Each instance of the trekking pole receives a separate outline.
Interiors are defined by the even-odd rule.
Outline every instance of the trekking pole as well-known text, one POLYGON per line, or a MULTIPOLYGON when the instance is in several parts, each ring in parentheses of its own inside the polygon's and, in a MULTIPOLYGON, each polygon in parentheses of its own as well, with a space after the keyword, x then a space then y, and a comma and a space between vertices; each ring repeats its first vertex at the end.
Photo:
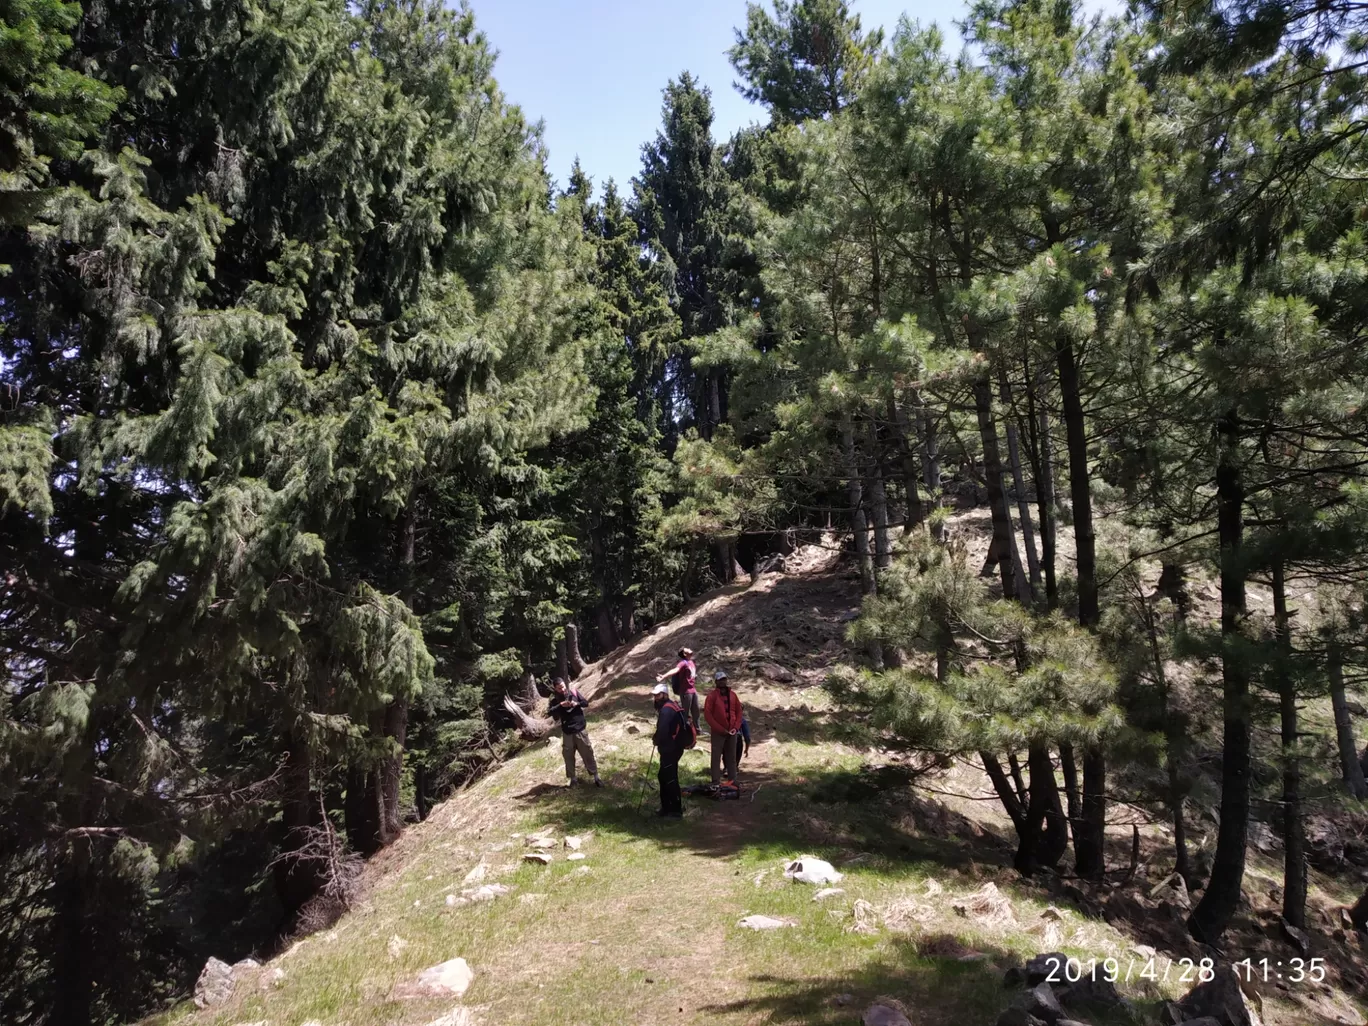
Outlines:
POLYGON ((644 798, 648 784, 650 770, 653 764, 655 755, 655 748, 653 744, 651 751, 651 755, 647 768, 643 775, 642 782, 637 809, 637 813, 640 813, 644 802, 644 798))

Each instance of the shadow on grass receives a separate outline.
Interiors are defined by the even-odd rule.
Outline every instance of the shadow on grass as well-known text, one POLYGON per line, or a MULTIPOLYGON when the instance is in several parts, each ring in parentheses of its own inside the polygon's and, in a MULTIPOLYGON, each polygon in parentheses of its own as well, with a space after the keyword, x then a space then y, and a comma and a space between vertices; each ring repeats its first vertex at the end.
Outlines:
MULTIPOLYGON (((740 799, 723 801, 686 795, 684 820, 657 819, 658 800, 654 775, 614 773, 603 790, 538 785, 516 798, 566 834, 594 830, 650 839, 662 847, 722 858, 742 856, 777 858, 804 850, 845 862, 857 856, 891 874, 916 872, 916 864, 931 863, 952 871, 974 862, 1007 865, 1011 849, 994 837, 958 836, 954 829, 941 830, 954 814, 910 791, 902 781, 868 794, 864 800, 820 803, 818 797, 845 793, 864 776, 847 770, 826 768, 791 774, 765 766, 749 772, 742 763, 740 799)), ((707 750, 700 755, 688 752, 680 769, 684 786, 708 780, 707 750)))
POLYGON ((896 995, 912 1020, 921 1025, 991 1022, 1012 997, 1001 985, 1002 967, 1016 960, 1008 951, 990 947, 970 950, 948 935, 928 935, 917 939, 895 938, 887 943, 887 955, 840 976, 780 975, 768 974, 749 977, 756 996, 722 1004, 706 1005, 701 1010, 716 1014, 743 1014, 747 1020, 782 1023, 793 1022, 822 1026, 861 1022, 864 1011, 884 995, 896 995))

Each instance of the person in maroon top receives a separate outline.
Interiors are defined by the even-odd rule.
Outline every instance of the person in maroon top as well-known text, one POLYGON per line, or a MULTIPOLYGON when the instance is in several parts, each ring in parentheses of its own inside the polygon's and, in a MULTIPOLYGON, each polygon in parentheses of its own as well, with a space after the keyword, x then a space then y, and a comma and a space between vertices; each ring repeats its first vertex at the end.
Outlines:
POLYGON ((667 677, 673 677, 673 689, 678 698, 678 703, 681 709, 692 721, 695 732, 700 730, 700 706, 695 684, 696 676, 696 666, 693 659, 693 651, 685 646, 678 651, 679 661, 674 668, 657 676, 657 683, 663 682, 667 677))

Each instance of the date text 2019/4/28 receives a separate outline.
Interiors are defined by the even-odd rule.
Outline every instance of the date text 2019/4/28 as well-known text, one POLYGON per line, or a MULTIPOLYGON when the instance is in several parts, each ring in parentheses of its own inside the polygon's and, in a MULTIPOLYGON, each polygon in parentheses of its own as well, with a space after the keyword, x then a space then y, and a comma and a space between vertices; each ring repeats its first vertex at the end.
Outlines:
POLYGON ((1189 958, 1174 960, 1156 957, 1140 958, 1131 957, 1120 959, 1112 957, 1085 961, 1069 957, 1051 955, 1046 958, 1046 982, 1063 984, 1074 983, 1084 979, 1103 980, 1113 983, 1143 980, 1158 982, 1171 980, 1182 985, 1210 981, 1215 975, 1215 963, 1210 957, 1195 961, 1189 958))

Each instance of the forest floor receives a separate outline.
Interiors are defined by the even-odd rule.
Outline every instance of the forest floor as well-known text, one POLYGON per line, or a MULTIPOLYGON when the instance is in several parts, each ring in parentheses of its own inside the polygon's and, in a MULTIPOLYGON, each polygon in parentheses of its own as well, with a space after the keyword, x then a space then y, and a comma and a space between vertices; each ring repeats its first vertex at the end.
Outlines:
MULTIPOLYGON (((590 696, 589 725, 606 787, 565 788, 558 737, 535 744, 445 803, 368 866, 365 896, 335 927, 299 942, 239 985, 230 1002, 199 1012, 188 1002, 155 1020, 161 1026, 336 1026, 686 1024, 854 1024, 875 997, 898 1000, 914 1026, 990 1026, 1013 995, 1001 985, 1004 969, 1042 951, 1061 950, 1083 959, 1114 957, 1136 977, 1118 986, 1134 1005, 1113 1022, 1157 1022, 1159 1001, 1185 993, 1177 965, 1164 981, 1137 978, 1153 946, 1159 963, 1204 956, 1185 936, 1178 911, 1148 898, 1172 865, 1161 827, 1120 806, 1110 828, 1110 883, 1084 886, 1064 879, 1024 882, 1011 869, 1010 832, 980 770, 968 763, 930 769, 912 755, 870 746, 861 724, 832 709, 820 685, 833 666, 850 659, 842 633, 858 608, 858 585, 833 552, 812 546, 788 572, 714 592, 671 621, 590 668, 577 684, 590 696), (688 800, 683 821, 657 821, 653 772, 642 800, 653 719, 648 688, 684 643, 695 649, 702 676, 724 665, 749 712, 754 743, 741 768, 741 801, 688 800), (475 976, 462 1000, 404 997, 404 986, 425 968, 460 956, 475 976), (785 880, 783 864, 802 854, 827 859, 845 874, 840 893, 817 901, 814 888, 785 880), (490 902, 460 902, 471 872, 512 889, 490 902), (532 837, 555 838, 548 866, 523 861, 532 837), (784 928, 755 932, 738 924, 751 913, 786 920, 784 928), (1142 857, 1130 877, 1131 821, 1143 826, 1142 857), (992 884, 1006 903, 964 901, 992 884), (582 838, 579 860, 561 843, 568 834, 582 838)), ((1364 1010, 1346 994, 1368 995, 1363 950, 1352 936, 1335 935, 1340 908, 1363 884, 1312 873, 1313 955, 1327 958, 1328 983, 1258 987, 1266 1024, 1362 1023, 1364 1010)), ((1227 951, 1234 958, 1287 959, 1297 954, 1279 938, 1270 890, 1280 881, 1278 860, 1252 846, 1246 905, 1227 951)), ((707 737, 681 764, 685 786, 708 777, 707 737)), ((957 529, 981 533, 972 514, 957 529)))

